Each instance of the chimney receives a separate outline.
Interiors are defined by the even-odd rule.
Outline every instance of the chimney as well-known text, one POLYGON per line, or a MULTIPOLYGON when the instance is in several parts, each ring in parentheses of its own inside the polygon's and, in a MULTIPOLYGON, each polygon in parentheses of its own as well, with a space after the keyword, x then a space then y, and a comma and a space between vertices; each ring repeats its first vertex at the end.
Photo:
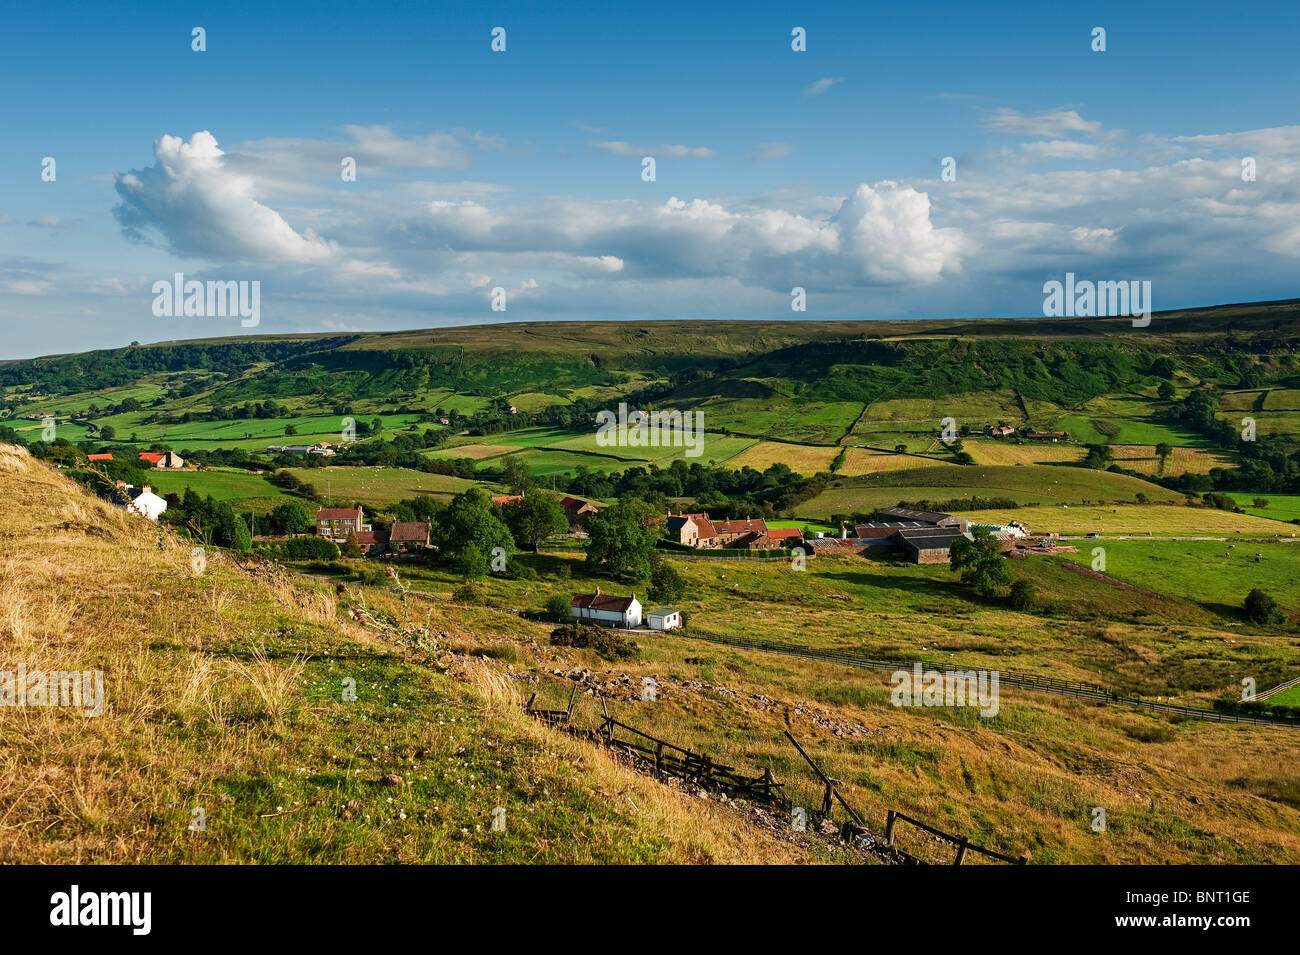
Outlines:
POLYGON ((843 523, 841 523, 840 534, 840 539, 847 539, 848 535, 847 526, 843 523))
POLYGON ((142 487, 142 493, 146 494, 151 493, 151 486, 146 485, 142 487))

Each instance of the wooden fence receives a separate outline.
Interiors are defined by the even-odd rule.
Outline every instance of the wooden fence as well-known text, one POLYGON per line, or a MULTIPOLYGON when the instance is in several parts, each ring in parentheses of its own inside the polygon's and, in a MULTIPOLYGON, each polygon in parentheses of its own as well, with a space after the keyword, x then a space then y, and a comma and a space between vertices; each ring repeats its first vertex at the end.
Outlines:
MULTIPOLYGON (((536 692, 531 695, 524 708, 533 717, 578 736, 596 740, 662 781, 666 777, 675 777, 707 789, 790 813, 795 807, 768 767, 757 776, 748 776, 710 757, 654 736, 612 717, 602 696, 601 701, 603 718, 595 731, 580 729, 573 724, 574 705, 579 686, 573 686, 566 709, 535 708, 536 692)), ((955 864, 961 864, 968 850, 1007 862, 1024 865, 1025 857, 1013 858, 969 842, 966 837, 954 836, 890 809, 883 842, 874 838, 862 815, 840 794, 841 781, 826 774, 788 730, 784 735, 824 785, 821 807, 806 807, 807 818, 815 825, 826 819, 834 823, 834 808, 838 804, 850 818, 838 827, 841 840, 856 844, 889 862, 901 864, 929 864, 893 845, 895 821, 904 820, 959 847, 955 864)))
POLYGON ((958 837, 940 830, 894 810, 888 810, 885 834, 885 845, 895 849, 894 832, 897 821, 904 821, 958 847, 953 865, 961 865, 968 851, 981 854, 1009 864, 1024 865, 1027 861, 1025 856, 1012 857, 972 843, 964 836, 958 837))

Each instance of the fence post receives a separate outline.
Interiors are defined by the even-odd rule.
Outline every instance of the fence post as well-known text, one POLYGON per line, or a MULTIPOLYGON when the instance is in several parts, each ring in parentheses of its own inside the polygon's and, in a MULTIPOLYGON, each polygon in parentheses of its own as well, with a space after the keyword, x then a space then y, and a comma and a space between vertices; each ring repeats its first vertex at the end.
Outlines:
POLYGON ((958 844, 958 849, 956 858, 953 864, 960 866, 963 862, 969 842, 968 838, 966 836, 962 836, 958 844))
POLYGON ((887 811, 887 820, 884 841, 886 845, 892 847, 893 843, 893 832, 896 819, 896 813, 893 809, 887 811))

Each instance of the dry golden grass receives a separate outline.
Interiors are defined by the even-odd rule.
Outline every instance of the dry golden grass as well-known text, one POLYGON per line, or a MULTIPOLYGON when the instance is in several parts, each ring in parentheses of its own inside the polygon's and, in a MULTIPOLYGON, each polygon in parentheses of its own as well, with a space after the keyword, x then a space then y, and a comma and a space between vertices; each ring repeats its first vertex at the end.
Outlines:
POLYGON ((1218 452, 1195 448, 1175 447, 1162 470, 1160 459, 1156 455, 1154 445, 1113 445, 1112 452, 1116 464, 1125 469, 1155 476, 1180 476, 1186 473, 1205 474, 1214 468, 1230 467, 1233 463, 1228 455, 1218 452))
POLYGON ((847 452, 845 461, 839 473, 847 477, 875 473, 909 470, 921 467, 956 467, 948 462, 919 456, 876 451, 863 448, 851 447, 847 452))
POLYGON ((1046 463, 1082 461, 1086 456, 1085 449, 1068 445, 1052 444, 1016 444, 1003 440, 983 440, 973 439, 963 441, 963 448, 969 452, 977 464, 987 465, 1041 464, 1046 463))
POLYGON ((736 470, 747 466, 762 472, 775 463, 785 464, 797 473, 810 476, 821 471, 829 471, 831 463, 839 452, 839 447, 823 446, 819 447, 766 441, 762 441, 749 447, 723 463, 725 467, 736 470))

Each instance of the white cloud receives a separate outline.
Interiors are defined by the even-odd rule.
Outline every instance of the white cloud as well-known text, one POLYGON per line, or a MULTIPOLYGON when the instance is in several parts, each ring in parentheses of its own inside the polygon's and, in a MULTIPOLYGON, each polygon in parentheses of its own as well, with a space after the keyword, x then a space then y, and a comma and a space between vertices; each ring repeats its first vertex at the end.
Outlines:
POLYGON ((714 151, 706 147, 695 147, 678 144, 650 145, 631 143, 623 141, 593 141, 590 145, 595 149, 608 154, 625 158, 641 158, 647 156, 653 156, 657 158, 688 158, 701 159, 712 158, 714 151))
POLYGON ((985 115, 982 122, 985 127, 1000 133, 1041 138, 1057 137, 1074 133, 1093 134, 1101 131, 1103 125, 1100 121, 1084 120, 1076 110, 1059 110, 1029 116, 1008 108, 998 108, 985 115))
POLYGON ((126 236, 140 241, 159 235, 176 255, 205 256, 241 261, 310 263, 327 260, 335 253, 329 243, 308 228, 300 233, 292 228, 279 213, 256 200, 253 178, 233 172, 223 164, 223 153, 211 132, 195 132, 188 142, 167 134, 155 142, 155 166, 116 175, 116 190, 122 201, 113 210, 126 236))
POLYGON ((806 97, 818 96, 826 92, 833 86, 843 82, 845 77, 824 77, 810 84, 804 88, 803 92, 806 97))

